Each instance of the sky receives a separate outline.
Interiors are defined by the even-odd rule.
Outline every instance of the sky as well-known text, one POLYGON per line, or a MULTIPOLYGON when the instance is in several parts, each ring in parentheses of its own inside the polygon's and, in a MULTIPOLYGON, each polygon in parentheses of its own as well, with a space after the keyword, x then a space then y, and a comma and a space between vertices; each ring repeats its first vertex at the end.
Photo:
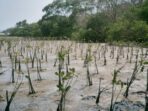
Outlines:
POLYGON ((28 23, 30 23, 37 22, 40 18, 41 20, 41 18, 44 13, 43 14, 42 10, 44 7, 45 6, 53 1, 54 0, 0 0, 0 31, 4 30, 11 27, 14 27, 17 22, 21 21, 26 19, 28 23))

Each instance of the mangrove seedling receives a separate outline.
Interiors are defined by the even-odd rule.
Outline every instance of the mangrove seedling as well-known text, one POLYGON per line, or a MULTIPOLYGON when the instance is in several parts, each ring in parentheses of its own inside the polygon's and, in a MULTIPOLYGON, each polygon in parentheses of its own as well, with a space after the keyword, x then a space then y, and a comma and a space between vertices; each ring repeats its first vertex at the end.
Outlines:
POLYGON ((33 87, 30 75, 29 67, 28 64, 29 58, 26 58, 25 62, 27 70, 28 75, 26 75, 27 80, 28 78, 29 88, 29 94, 34 94, 35 92, 34 88, 33 87))
POLYGON ((96 100, 96 105, 99 105, 101 94, 107 90, 109 89, 105 88, 101 88, 101 82, 103 79, 104 78, 99 78, 99 87, 98 94, 96 100))
POLYGON ((59 77, 61 77, 61 83, 57 85, 58 89, 59 89, 60 93, 61 96, 60 101, 58 105, 57 111, 65 111, 65 101, 66 95, 70 89, 71 87, 72 78, 73 78, 75 73, 75 69, 74 68, 70 68, 68 72, 65 73, 64 71, 54 73, 59 77))
POLYGON ((127 98, 129 94, 129 89, 132 84, 136 78, 136 76, 140 67, 139 66, 136 61, 135 65, 132 75, 129 81, 129 83, 127 80, 126 92, 125 90, 124 97, 127 98))
POLYGON ((10 98, 9 99, 8 91, 6 91, 6 96, 7 104, 5 110, 6 111, 10 111, 10 106, 14 98, 20 87, 22 83, 22 79, 21 81, 18 85, 17 83, 14 90, 12 93, 10 98))
POLYGON ((145 96, 145 103, 146 101, 145 106, 145 111, 148 111, 148 68, 147 71, 147 83, 145 96))

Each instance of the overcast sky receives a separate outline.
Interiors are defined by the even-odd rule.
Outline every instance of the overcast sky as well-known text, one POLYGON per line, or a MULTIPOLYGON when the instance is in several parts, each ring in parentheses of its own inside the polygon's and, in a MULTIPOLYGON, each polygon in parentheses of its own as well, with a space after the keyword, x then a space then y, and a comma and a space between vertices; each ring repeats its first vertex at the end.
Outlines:
POLYGON ((29 23, 35 22, 37 21, 42 17, 43 13, 42 11, 43 7, 52 2, 54 0, 0 0, 0 31, 4 30, 5 29, 10 27, 15 26, 15 24, 19 21, 26 19, 29 23))

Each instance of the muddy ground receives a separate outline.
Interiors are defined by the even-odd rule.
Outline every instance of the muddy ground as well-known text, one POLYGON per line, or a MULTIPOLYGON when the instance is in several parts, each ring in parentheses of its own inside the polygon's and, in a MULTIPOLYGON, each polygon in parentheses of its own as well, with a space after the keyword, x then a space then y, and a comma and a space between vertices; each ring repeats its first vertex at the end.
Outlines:
MULTIPOLYGON (((73 41, 62 41, 34 40, 14 39, 9 42, 12 42, 11 49, 12 52, 20 52, 21 48, 24 49, 23 53, 23 57, 19 55, 18 57, 21 58, 21 65, 23 74, 18 72, 18 70, 15 70, 15 82, 18 81, 18 84, 22 79, 23 82, 16 95, 10 107, 10 111, 56 111, 60 98, 59 92, 57 88, 58 78, 55 74, 58 70, 58 65, 54 66, 55 60, 57 57, 57 53, 61 46, 64 46, 64 50, 70 49, 70 63, 69 67, 76 69, 76 75, 73 79, 72 86, 66 98, 66 111, 108 111, 110 107, 111 96, 112 90, 112 84, 113 74, 114 70, 119 68, 123 66, 123 67, 118 75, 118 79, 125 83, 127 82, 127 79, 131 77, 135 64, 137 51, 139 50, 138 55, 138 64, 141 59, 144 61, 148 61, 148 55, 146 55, 148 49, 144 48, 137 47, 117 46, 110 45, 106 44, 93 43, 89 44, 85 43, 77 43, 73 41), (24 62, 25 57, 28 56, 28 52, 33 51, 35 47, 39 47, 39 53, 37 53, 38 57, 41 58, 42 64, 42 70, 40 73, 43 80, 39 81, 37 80, 36 61, 35 62, 35 67, 31 69, 31 62, 29 63, 29 67, 33 84, 36 94, 28 95, 29 89, 28 82, 25 76, 27 72, 26 66, 24 62), (91 44, 92 60, 90 66, 90 74, 92 78, 93 84, 92 86, 88 86, 88 82, 86 78, 86 67, 84 67, 84 60, 86 55, 86 51, 91 44), (106 88, 109 89, 102 93, 99 105, 95 103, 98 92, 99 82, 99 78, 103 78, 101 88, 106 88), (93 55, 96 54, 98 68, 99 74, 96 74, 96 69, 94 60, 93 55), (104 65, 104 49, 106 50, 105 55, 107 63, 108 64, 104 65), (122 49, 119 55, 119 60, 116 64, 117 58, 117 52, 122 49), (114 58, 111 57, 111 51, 114 47, 114 58), (41 51, 45 52, 44 53, 43 60, 41 57, 41 51), (133 55, 130 62, 130 56, 133 49, 133 55), (48 61, 45 60, 45 54, 47 54, 48 61), (127 59, 127 55, 129 56, 127 59)), ((119 93, 119 95, 119 96, 116 101, 114 111, 144 111, 145 103, 146 78, 147 73, 148 65, 145 64, 143 72, 139 71, 138 72, 134 81, 130 88, 128 99, 123 96, 126 88, 126 84, 122 89, 120 95, 119 92, 120 92, 121 86, 116 84, 116 88, 114 101, 119 93)), ((0 59, 2 63, 2 67, 0 68, 0 72, 4 72, 0 76, 0 111, 4 111, 6 106, 6 90, 8 90, 10 96, 17 83, 11 83, 11 71, 12 67, 10 59, 8 55, 8 45, 7 40, 1 40, 0 53, 0 59)))

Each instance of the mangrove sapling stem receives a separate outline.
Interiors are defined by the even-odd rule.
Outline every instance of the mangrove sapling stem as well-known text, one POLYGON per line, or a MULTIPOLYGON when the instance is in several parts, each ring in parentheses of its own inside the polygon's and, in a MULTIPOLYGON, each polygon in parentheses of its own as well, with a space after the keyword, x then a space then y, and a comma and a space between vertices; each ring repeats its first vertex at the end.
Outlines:
POLYGON ((14 61, 15 71, 17 68, 17 56, 15 54, 14 61))
MULTIPOLYGON (((15 74, 14 74, 14 71, 15 69, 14 69, 14 65, 13 64, 15 64, 13 63, 13 58, 10 56, 10 59, 11 59, 10 61, 11 61, 11 74, 12 76, 11 77, 12 77, 12 83, 15 83, 15 74)), ((10 54, 11 55, 11 54, 10 54)))
POLYGON ((17 85, 11 95, 10 100, 9 98, 8 91, 6 91, 6 96, 7 104, 5 110, 6 111, 10 111, 10 106, 14 98, 20 87, 22 83, 22 80, 18 85, 18 87, 17 85))
POLYGON ((110 111, 114 111, 114 106, 118 98, 121 93, 123 87, 123 83, 121 83, 121 88, 115 99, 114 98, 116 90, 115 85, 116 84, 113 84, 112 89, 111 104, 110 107, 110 111))
POLYGON ((98 53, 98 60, 100 60, 101 56, 100 58, 101 54, 99 50, 98 53))
POLYGON ((145 103, 146 101, 145 106, 145 111, 148 111, 148 68, 147 71, 147 83, 145 95, 145 103))
MULTIPOLYGON (((60 73, 58 76, 59 78, 59 87, 62 83, 62 81, 60 73)), ((58 67, 59 65, 58 69, 59 71, 57 72, 61 73, 62 69, 59 63, 58 67)))
POLYGON ((41 75, 40 74, 39 64, 39 60, 37 58, 37 80, 41 81, 42 79, 41 75))
POLYGON ((23 49, 21 45, 20 54, 22 57, 23 55, 23 49))
POLYGON ((123 84, 124 86, 123 82, 119 83, 121 84, 121 88, 118 94, 117 93, 117 97, 115 99, 114 104, 116 102, 119 96, 120 95, 123 88, 123 84))
POLYGON ((81 48, 81 54, 80 54, 82 61, 83 59, 83 48, 81 48))
POLYGON ((132 55, 130 55, 130 63, 132 63, 132 55))
POLYGON ((68 65, 70 65, 70 59, 69 50, 68 52, 68 57, 67 55, 68 65))
POLYGON ((114 59, 114 46, 111 47, 110 58, 114 59))
POLYGON ((58 57, 59 63, 58 68, 59 72, 58 77, 59 75, 59 87, 62 83, 62 80, 60 72, 61 74, 62 70, 62 67, 64 67, 64 60, 66 53, 62 50, 62 46, 61 48, 61 50, 62 51, 58 52, 58 57))
POLYGON ((143 49, 142 47, 141 49, 141 56, 142 58, 144 54, 143 49))
POLYGON ((77 60, 77 47, 75 43, 75 50, 74 48, 75 54, 75 60, 77 60))
POLYGON ((88 54, 86 53, 85 59, 84 62, 84 66, 82 67, 86 67, 88 63, 87 58, 88 58, 88 54))
POLYGON ((117 53, 116 64, 120 63, 119 62, 119 55, 117 53))
POLYGON ((87 78, 89 86, 93 85, 91 75, 90 77, 89 67, 87 63, 87 78))
POLYGON ((99 78, 99 88, 97 97, 96 101, 96 105, 99 105, 101 94, 105 91, 109 89, 105 88, 102 88, 101 90, 101 82, 103 78, 99 78))
POLYGON ((56 67, 56 64, 58 59, 56 58, 54 63, 54 67, 56 67))
POLYGON ((15 83, 14 71, 14 68, 12 68, 12 83, 15 83))
POLYGON ((19 58, 18 63, 18 71, 21 72, 21 62, 19 58))
POLYGON ((28 75, 25 77, 28 79, 29 87, 29 94, 33 94, 36 93, 33 87, 30 75, 30 73, 28 65, 28 58, 26 61, 26 66, 28 75))
POLYGON ((33 53, 32 55, 30 51, 30 57, 32 65, 32 68, 34 68, 34 64, 36 55, 36 48, 33 53))
POLYGON ((130 63, 132 63, 133 51, 133 46, 131 49, 130 61, 130 63))
POLYGON ((2 67, 2 63, 0 59, 0 67, 2 67))
POLYGON ((124 59, 125 54, 124 56, 125 53, 123 52, 125 52, 123 46, 122 49, 122 56, 124 59))
POLYGON ((129 89, 131 85, 134 81, 136 78, 136 74, 137 74, 140 67, 139 68, 137 63, 136 61, 135 65, 132 75, 128 83, 127 84, 126 90, 124 94, 124 97, 127 98, 128 97, 129 89))
POLYGON ((148 49, 146 49, 145 56, 146 59, 148 55, 148 49))
POLYGON ((126 60, 130 59, 129 58, 128 52, 127 55, 126 60))
POLYGON ((69 72, 68 65, 67 63, 66 65, 66 73, 68 73, 69 72))
POLYGON ((87 72, 87 77, 88 85, 91 86, 92 84, 92 79, 90 75, 89 67, 91 60, 92 62, 91 49, 91 45, 89 45, 87 51, 85 60, 86 64, 85 63, 87 72))
POLYGON ((118 74, 119 72, 120 74, 121 69, 125 66, 120 67, 118 70, 114 70, 114 72, 112 82, 112 91, 111 100, 110 111, 113 111, 114 107, 114 104, 118 98, 119 94, 120 96, 121 91, 120 89, 119 93, 116 98, 114 102, 114 95, 116 91, 115 83, 116 84, 121 84, 121 90, 123 87, 123 82, 121 80, 117 80, 118 74))
POLYGON ((98 74, 99 74, 97 62, 96 55, 94 55, 95 65, 97 73, 98 74))
POLYGON ((140 64, 141 67, 143 63, 143 57, 141 57, 140 64))
POLYGON ((130 49, 129 48, 129 43, 128 45, 127 51, 129 54, 130 49))
POLYGON ((44 50, 41 50, 41 60, 45 59, 44 58, 44 55, 43 57, 44 53, 44 50))
POLYGON ((113 111, 113 107, 114 95, 115 91, 114 87, 114 83, 112 86, 112 91, 111 100, 110 111, 113 111))
POLYGON ((107 61, 105 55, 104 58, 104 67, 107 63, 107 61))
POLYGON ((38 60, 39 64, 39 70, 42 71, 42 66, 41 59, 38 60))
POLYGON ((132 46, 131 50, 131 54, 133 57, 134 50, 132 46))
POLYGON ((74 75, 75 69, 69 69, 68 73, 66 73, 63 71, 59 73, 57 72, 54 74, 59 75, 60 75, 62 82, 61 80, 61 84, 57 85, 58 88, 60 92, 61 96, 60 101, 58 105, 57 111, 65 111, 65 99, 68 92, 71 87, 71 85, 69 84, 71 84, 70 80, 72 79, 74 75))
POLYGON ((46 62, 48 62, 48 56, 47 51, 45 56, 46 62))

